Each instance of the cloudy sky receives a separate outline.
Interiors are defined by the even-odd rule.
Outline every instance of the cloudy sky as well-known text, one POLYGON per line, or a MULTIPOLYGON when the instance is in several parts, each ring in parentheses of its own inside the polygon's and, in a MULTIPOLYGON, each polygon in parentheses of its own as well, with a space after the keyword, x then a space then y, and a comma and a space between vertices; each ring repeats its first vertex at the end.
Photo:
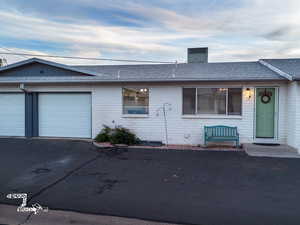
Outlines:
MULTIPOLYGON (((209 61, 241 61, 256 60, 260 58, 271 58, 300 57, 300 2, 296 0, 159 0, 30 0, 23 1, 16 0, 1 0, 0 9, 0 51, 7 51, 2 48, 17 52, 74 56, 116 58, 147 60, 176 61, 186 62, 186 47, 209 46, 209 61)), ((58 59, 54 61, 72 64, 108 63, 100 62, 58 59)), ((25 57, 5 56, 10 63, 23 59, 25 57)))

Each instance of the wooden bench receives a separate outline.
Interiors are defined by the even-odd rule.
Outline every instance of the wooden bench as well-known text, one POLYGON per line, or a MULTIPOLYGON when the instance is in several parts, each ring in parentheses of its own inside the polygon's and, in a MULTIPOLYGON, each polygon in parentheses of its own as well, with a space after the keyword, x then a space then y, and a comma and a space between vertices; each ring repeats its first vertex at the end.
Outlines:
POLYGON ((220 126, 204 126, 205 138, 204 143, 206 147, 208 141, 209 142, 217 142, 234 141, 236 142, 236 146, 238 149, 239 145, 239 134, 236 127, 223 126, 219 125, 220 126))

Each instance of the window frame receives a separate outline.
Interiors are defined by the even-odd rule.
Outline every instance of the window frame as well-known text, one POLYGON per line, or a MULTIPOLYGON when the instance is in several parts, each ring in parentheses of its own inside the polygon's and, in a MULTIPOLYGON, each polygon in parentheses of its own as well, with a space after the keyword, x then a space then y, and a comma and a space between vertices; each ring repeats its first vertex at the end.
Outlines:
POLYGON ((183 86, 182 88, 181 95, 182 93, 181 101, 182 99, 181 110, 181 114, 183 118, 242 118, 243 114, 243 104, 244 100, 243 97, 243 93, 244 87, 242 86, 183 86), (198 99, 197 101, 198 88, 208 88, 212 89, 215 88, 217 89, 222 88, 226 88, 226 104, 225 106, 226 114, 198 114, 198 99), (231 89, 229 88, 234 88, 241 89, 241 114, 239 115, 229 115, 228 112, 228 89, 231 89), (195 114, 184 114, 183 104, 184 99, 183 90, 184 89, 186 88, 192 88, 196 89, 195 94, 195 114))
POLYGON ((121 108, 122 114, 121 112, 122 117, 127 118, 125 117, 132 118, 140 118, 149 117, 150 111, 150 88, 145 86, 122 86, 121 89, 121 108), (123 90, 126 89, 131 89, 129 88, 142 89, 147 89, 148 91, 148 108, 147 113, 143 114, 128 114, 124 113, 124 101, 123 90))

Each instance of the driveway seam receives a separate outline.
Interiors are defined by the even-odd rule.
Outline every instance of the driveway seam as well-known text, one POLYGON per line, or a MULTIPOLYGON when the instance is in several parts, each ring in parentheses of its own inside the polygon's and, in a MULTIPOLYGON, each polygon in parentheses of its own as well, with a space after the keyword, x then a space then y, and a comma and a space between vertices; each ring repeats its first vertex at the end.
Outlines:
POLYGON ((74 173, 91 163, 97 160, 100 156, 100 155, 97 156, 85 162, 72 170, 67 173, 62 177, 53 182, 41 189, 30 197, 29 199, 28 197, 28 202, 30 202, 30 201, 44 192, 49 189, 56 185, 70 176, 74 173))
POLYGON ((31 218, 31 217, 33 214, 33 212, 31 212, 26 218, 23 222, 22 222, 17 225, 23 225, 27 223, 31 218))

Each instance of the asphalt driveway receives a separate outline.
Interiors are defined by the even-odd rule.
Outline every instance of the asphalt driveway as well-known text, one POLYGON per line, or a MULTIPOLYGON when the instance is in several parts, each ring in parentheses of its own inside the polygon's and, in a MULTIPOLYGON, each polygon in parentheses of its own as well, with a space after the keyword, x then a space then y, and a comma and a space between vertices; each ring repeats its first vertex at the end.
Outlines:
POLYGON ((13 192, 22 193, 24 192, 28 193, 29 198, 49 185, 54 183, 68 174, 84 165, 87 162, 99 156, 92 145, 88 143, 80 141, 50 140, 37 140, 15 139, 4 139, 0 138, 0 149, 1 153, 0 162, 1 167, 0 172, 0 203, 12 203, 12 200, 6 199, 6 194, 13 192))
POLYGON ((299 224, 300 218, 300 159, 256 158, 247 156, 244 152, 207 152, 137 149, 106 151, 99 151, 89 143, 79 141, 51 140, 0 139, 1 156, 0 185, 1 203, 12 203, 12 200, 5 199, 6 194, 12 192, 27 192, 31 198, 30 203, 36 202, 54 209, 64 209, 91 213, 113 215, 179 223, 210 225, 244 225, 262 224, 267 225, 282 224, 286 225, 299 224))

